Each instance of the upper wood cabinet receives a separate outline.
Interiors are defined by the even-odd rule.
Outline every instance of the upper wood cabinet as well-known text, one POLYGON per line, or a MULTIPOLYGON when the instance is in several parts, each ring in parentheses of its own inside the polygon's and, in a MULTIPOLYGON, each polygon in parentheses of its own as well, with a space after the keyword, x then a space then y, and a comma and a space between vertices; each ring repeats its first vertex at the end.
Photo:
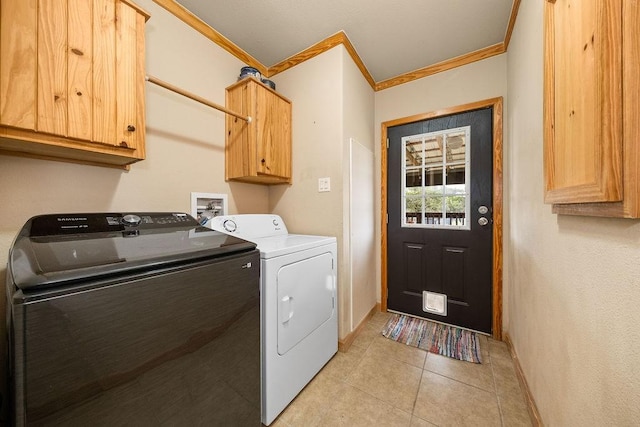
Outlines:
POLYGON ((264 184, 274 184, 291 183, 291 148, 292 140, 291 127, 292 107, 290 101, 253 78, 245 78, 226 89, 226 105, 228 109, 252 118, 250 123, 229 115, 226 119, 226 148, 225 153, 226 179, 230 180, 264 184))
POLYGON ((94 164, 124 166, 145 158, 144 61, 145 57, 144 26, 150 15, 128 0, 0 0, 0 153, 20 154, 94 164))
POLYGON ((638 183, 640 162, 640 84, 640 6, 636 0, 550 0, 545 3, 544 22, 545 27, 544 82, 544 142, 545 202, 554 204, 554 213, 616 217, 640 217, 640 188, 638 183))

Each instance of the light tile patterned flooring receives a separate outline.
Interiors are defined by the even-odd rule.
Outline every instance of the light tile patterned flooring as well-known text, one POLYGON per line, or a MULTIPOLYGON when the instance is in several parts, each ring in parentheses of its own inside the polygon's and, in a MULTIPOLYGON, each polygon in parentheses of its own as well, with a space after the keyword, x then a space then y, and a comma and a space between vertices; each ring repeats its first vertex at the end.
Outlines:
POLYGON ((451 359, 398 343, 383 337, 380 332, 389 317, 389 313, 376 313, 369 321, 346 353, 339 352, 333 358, 271 425, 275 427, 324 426, 532 426, 510 354, 505 343, 481 336, 482 365, 451 359))

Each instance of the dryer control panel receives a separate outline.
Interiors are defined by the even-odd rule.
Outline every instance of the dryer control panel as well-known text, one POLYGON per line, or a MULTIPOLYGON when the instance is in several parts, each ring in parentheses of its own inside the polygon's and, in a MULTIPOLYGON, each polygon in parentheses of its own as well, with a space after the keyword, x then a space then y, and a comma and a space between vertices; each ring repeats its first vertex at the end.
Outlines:
POLYGON ((257 238, 282 235, 288 234, 288 230, 282 219, 279 215, 265 214, 241 214, 239 215, 230 215, 218 216, 211 219, 211 228, 228 234, 232 234, 248 240, 257 238))

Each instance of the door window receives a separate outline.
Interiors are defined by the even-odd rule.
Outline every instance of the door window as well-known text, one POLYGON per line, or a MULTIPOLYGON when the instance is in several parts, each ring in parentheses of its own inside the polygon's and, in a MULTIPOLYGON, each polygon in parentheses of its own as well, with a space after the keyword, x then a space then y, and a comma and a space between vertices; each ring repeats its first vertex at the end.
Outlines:
POLYGON ((470 230, 469 216, 470 212, 470 157, 469 153, 470 137, 470 127, 466 126, 434 132, 402 137, 403 173, 404 179, 402 185, 403 202, 402 211, 402 227, 462 229, 470 230))

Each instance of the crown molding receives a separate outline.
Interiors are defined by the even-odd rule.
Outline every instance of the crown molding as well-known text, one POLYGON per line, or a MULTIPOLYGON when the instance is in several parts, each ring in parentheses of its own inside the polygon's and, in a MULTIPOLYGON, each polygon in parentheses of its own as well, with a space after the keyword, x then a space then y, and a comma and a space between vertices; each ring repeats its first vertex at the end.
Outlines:
POLYGON ((337 33, 296 54, 273 66, 269 67, 268 74, 270 76, 280 73, 327 51, 338 45, 342 44, 345 48, 365 78, 375 90, 375 82, 347 36, 343 31, 337 33))
POLYGON ((174 0, 152 0, 157 4, 197 31, 240 60, 246 64, 259 70, 261 74, 267 75, 267 67, 261 63, 210 26, 174 0))
POLYGON ((416 70, 376 83, 375 87, 375 91, 380 91, 395 86, 406 83, 471 63, 504 53, 506 51, 503 43, 500 43, 472 52, 444 61, 416 70))
POLYGON ((451 59, 434 64, 378 82, 375 82, 354 47, 345 33, 341 31, 286 59, 270 67, 265 66, 174 0, 152 0, 156 3, 246 64, 259 70, 262 75, 271 77, 323 53, 341 44, 343 45, 363 75, 374 91, 379 91, 482 60, 506 52, 516 20, 519 7, 521 0, 514 0, 504 41, 451 59))

